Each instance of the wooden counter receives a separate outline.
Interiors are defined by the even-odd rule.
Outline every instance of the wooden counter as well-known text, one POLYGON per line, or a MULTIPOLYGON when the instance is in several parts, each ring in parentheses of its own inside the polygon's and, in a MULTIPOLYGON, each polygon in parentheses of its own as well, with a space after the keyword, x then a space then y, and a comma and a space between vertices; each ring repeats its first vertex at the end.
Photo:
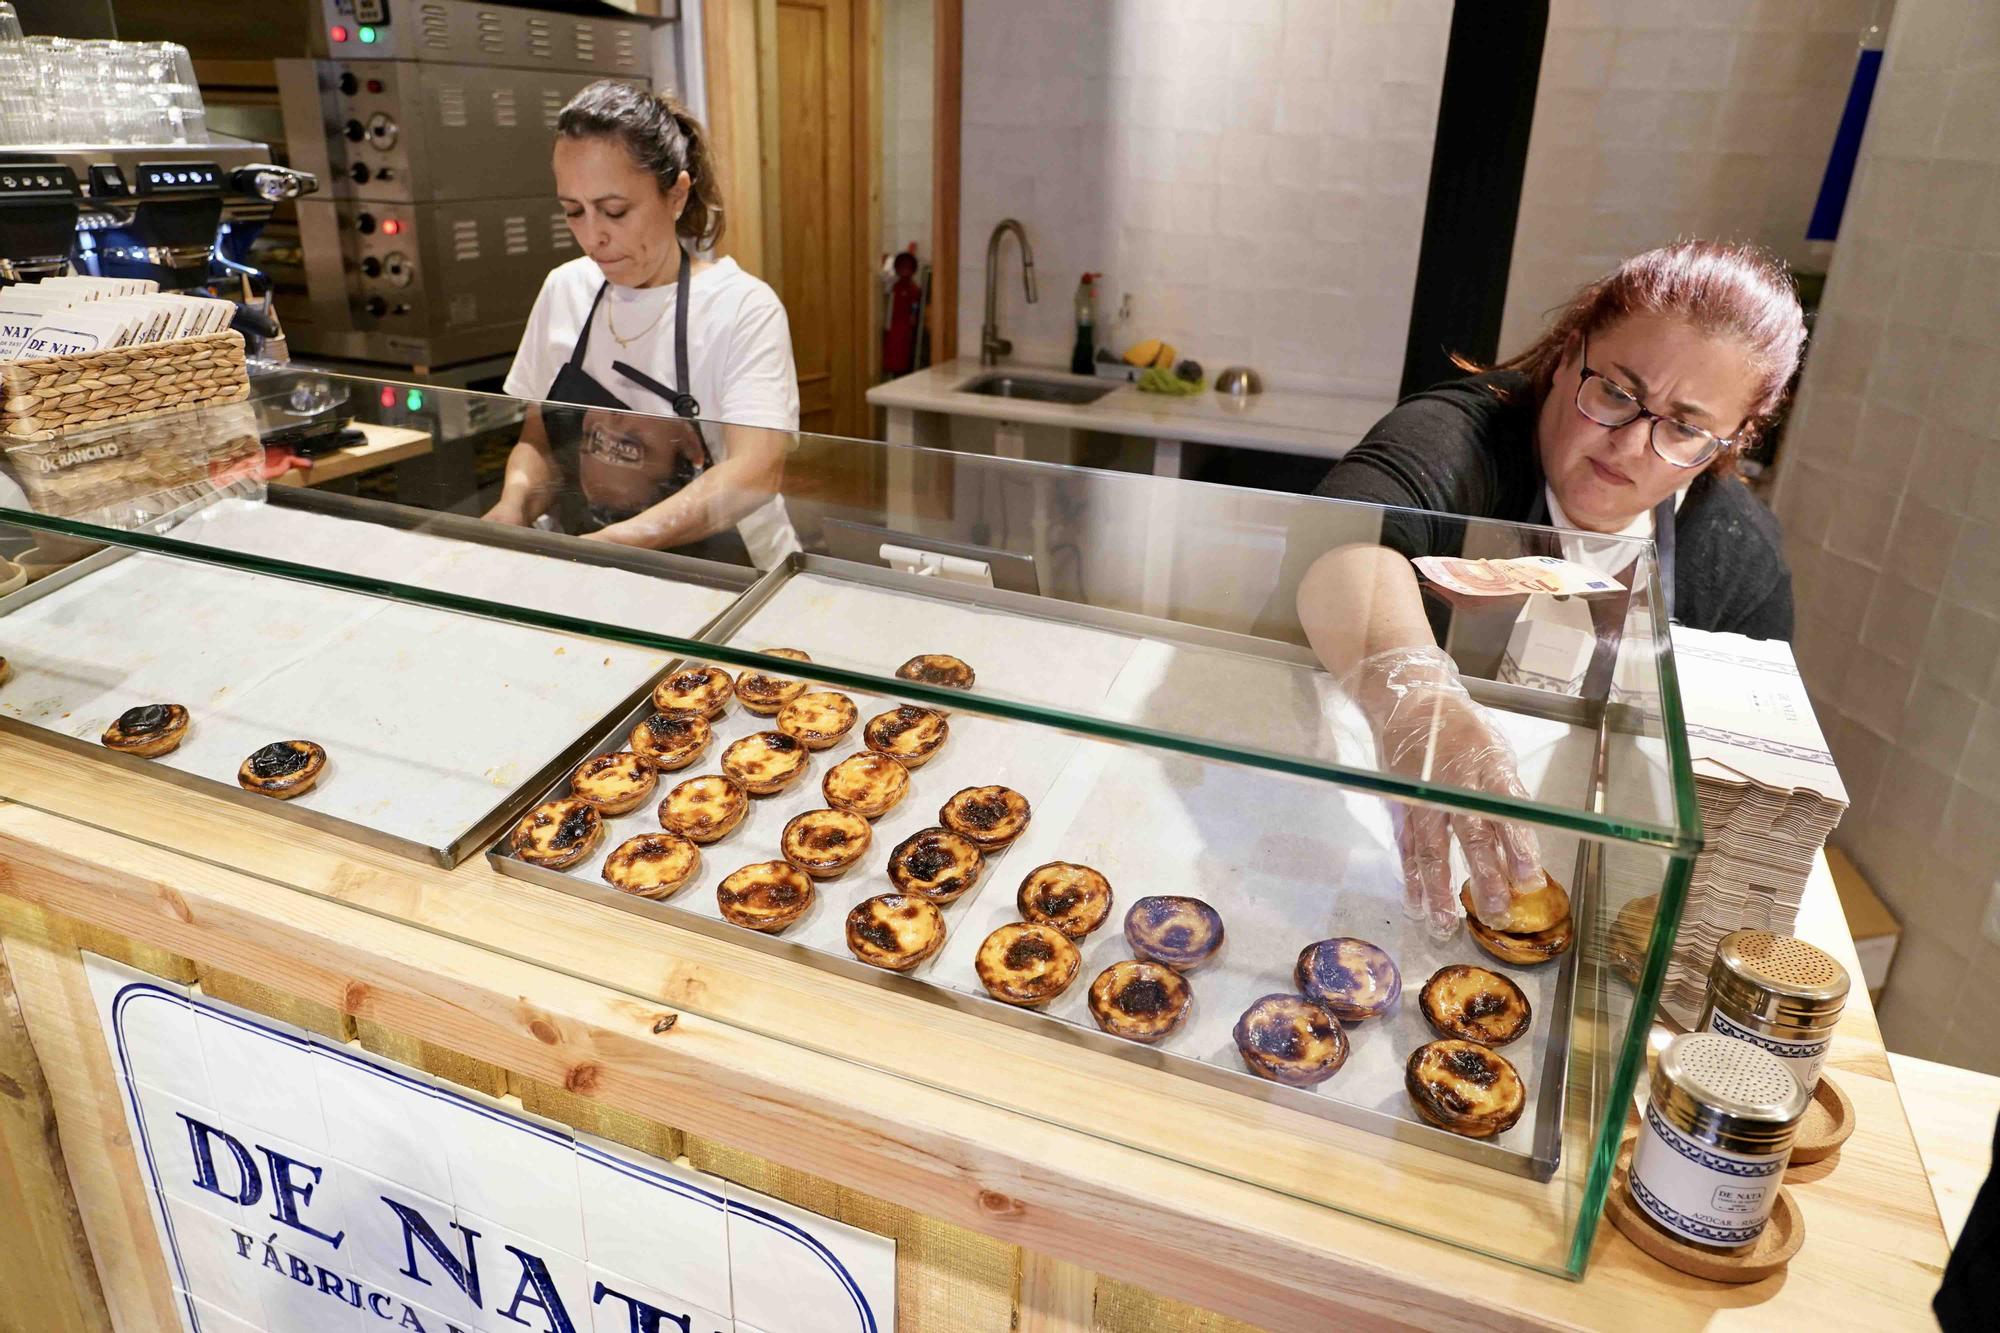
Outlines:
MULTIPOLYGON (((1658 1328, 1925 1328, 1947 1247, 1866 996, 1851 999, 1828 1064, 1857 1106, 1860 1127, 1830 1171, 1815 1168, 1796 1192, 1807 1223, 1807 1245, 1788 1273, 1745 1288, 1713 1287, 1660 1268, 1605 1225, 1582 1283, 1488 1258, 1237 1179, 1282 1171, 1307 1192, 1393 1190, 1414 1224, 1475 1237, 1482 1227, 1520 1225, 1541 1205, 1531 1191, 1482 1178, 1468 1183, 1437 1155, 1369 1138, 1361 1151, 1301 1153, 1284 1118, 1229 1094, 502 877, 478 859, 447 873, 150 780, 74 761, 36 742, 0 735, 0 922, 16 984, 63 952, 61 928, 103 931, 292 997, 343 1025, 375 1025, 563 1091, 572 1102, 656 1120, 853 1193, 1019 1248, 1011 1315, 974 1316, 933 1292, 903 1302, 902 1328, 1225 1329, 1235 1325, 1194 1312, 1131 1314, 1147 1291, 1273 1329, 1385 1326, 1658 1328), (1153 1152, 1063 1126, 1091 1124, 1153 1152), (1213 1171, 1162 1153, 1202 1155, 1213 1171)), ((159 1263, 147 1216, 91 1157, 116 1150, 122 1121, 92 1141, 89 1070, 57 1066, 37 1033, 76 1192, 114 1318, 142 1329, 148 1252, 159 1263)), ((1823 864, 1808 894, 1799 932, 1854 964, 1823 864)))

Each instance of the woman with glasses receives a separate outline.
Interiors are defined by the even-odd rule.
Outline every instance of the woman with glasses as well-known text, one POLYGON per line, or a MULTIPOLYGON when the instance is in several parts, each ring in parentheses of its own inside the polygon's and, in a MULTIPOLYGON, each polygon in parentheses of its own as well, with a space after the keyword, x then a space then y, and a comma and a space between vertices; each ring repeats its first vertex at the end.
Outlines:
MULTIPOLYGON (((1410 558, 1462 554, 1468 516, 1655 540, 1670 616, 1680 624, 1765 638, 1790 638, 1794 612, 1776 521, 1734 475, 1735 460, 1774 414, 1797 365, 1806 330, 1792 282, 1780 261, 1749 247, 1690 240, 1641 254, 1579 291, 1535 344, 1499 365, 1409 397, 1377 423, 1316 488, 1320 495, 1429 512, 1387 515, 1378 542, 1348 544, 1319 556, 1299 583, 1297 614, 1314 651, 1362 707, 1389 768, 1467 787, 1524 796, 1510 747, 1463 687, 1452 658, 1439 648, 1410 558)), ((1409 906, 1445 934, 1458 915, 1447 855, 1455 834, 1470 869, 1474 904, 1482 917, 1499 918, 1518 886, 1535 883, 1538 856, 1531 833, 1495 821, 1408 806, 1400 836, 1409 906)), ((1592 561, 1603 574, 1628 577, 1632 557, 1590 560, 1587 536, 1553 538, 1563 554, 1592 561)))

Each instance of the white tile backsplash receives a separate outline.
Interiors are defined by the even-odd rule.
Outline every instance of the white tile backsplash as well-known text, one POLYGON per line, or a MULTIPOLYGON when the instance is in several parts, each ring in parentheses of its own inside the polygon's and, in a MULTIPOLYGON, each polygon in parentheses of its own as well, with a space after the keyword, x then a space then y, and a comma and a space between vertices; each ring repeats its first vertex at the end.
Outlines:
POLYGON ((165 1206, 171 1224, 173 1252, 178 1254, 181 1289, 230 1316, 261 1330, 266 1323, 262 1291, 270 1282, 290 1281, 271 1269, 260 1267, 256 1259, 239 1256, 230 1221, 191 1205, 169 1200, 165 1206))
POLYGON ((451 1168, 454 1201, 459 1208, 485 1217, 516 1219, 538 1242, 580 1259, 584 1253, 584 1235, 573 1144, 568 1135, 546 1128, 547 1122, 539 1122, 535 1133, 525 1115, 489 1105, 483 1099, 457 1098, 443 1104, 443 1141, 451 1168), (503 1161, 506 1169, 493 1169, 503 1161))
POLYGON ((447 1115, 442 1098, 431 1094, 432 1082, 419 1073, 374 1060, 358 1050, 315 1043, 319 1053, 314 1067, 327 1130, 327 1152, 337 1160, 370 1163, 372 1169, 424 1195, 448 1202, 453 1196, 448 1158, 444 1149, 447 1115))
POLYGON ((687 1333, 730 1333, 739 1327, 727 1315, 688 1303, 684 1298, 643 1284, 606 1269, 589 1264, 586 1268, 593 1302, 588 1321, 578 1320, 579 1333, 629 1333, 633 1325, 633 1301, 641 1302, 667 1314, 661 1325, 663 1332, 679 1326, 671 1321, 687 1318, 687 1333), (602 1299, 597 1299, 601 1287, 603 1291, 602 1299))
POLYGON ((187 989, 106 959, 96 959, 88 979, 100 1015, 111 1016, 116 1001, 115 1022, 106 1021, 103 1032, 112 1067, 120 1076, 153 1086, 200 1105, 209 1101, 209 1086, 204 1062, 195 1038, 194 1016, 186 1001, 187 989), (121 1053, 119 1032, 125 1034, 121 1053))
POLYGON ((234 1119, 325 1153, 326 1130, 318 1093, 312 1045, 302 1031, 205 997, 194 1009, 195 1026, 210 1085, 210 1104, 223 1109, 234 1119))
POLYGON ((538 1238, 461 1209, 457 1218, 462 1229, 479 1232, 484 1307, 475 1320, 480 1333, 516 1333, 560 1327, 553 1313, 559 1310, 580 1328, 588 1325, 590 1286, 582 1258, 556 1250, 538 1238))
POLYGON ((960 351, 976 355, 981 322, 986 238, 1000 217, 1018 217, 1034 245, 1041 300, 1025 304, 1013 242, 1004 244, 998 319, 1020 362, 1066 366, 1074 339, 1073 294, 1082 271, 1099 272, 1097 338, 1115 352, 1142 338, 1162 337, 1213 371, 1236 362, 1256 365, 1274 387, 1392 396, 1399 377, 1451 7, 1442 3, 1072 4, 1057 0, 976 0, 966 6, 959 300, 960 351), (1122 293, 1132 294, 1132 324, 1112 328, 1122 293), (1285 320, 1304 306, 1308 332, 1285 320))

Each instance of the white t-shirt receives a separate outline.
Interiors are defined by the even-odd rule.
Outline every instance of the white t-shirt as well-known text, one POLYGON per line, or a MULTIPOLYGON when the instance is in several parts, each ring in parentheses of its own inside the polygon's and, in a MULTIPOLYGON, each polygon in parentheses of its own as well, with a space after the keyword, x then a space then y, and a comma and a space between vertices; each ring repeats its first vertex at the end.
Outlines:
MULTIPOLYGON (((799 427, 799 397, 787 315, 773 288, 726 257, 691 274, 688 319, 689 385, 681 386, 697 400, 700 420, 794 431, 799 427)), ((649 289, 611 285, 597 311, 581 369, 635 411, 672 416, 672 403, 612 369, 621 360, 664 385, 675 386, 674 339, 679 283, 649 289), (646 333, 622 347, 610 332, 612 325, 628 336, 645 329, 646 333)), ((545 278, 504 386, 512 397, 543 400, 558 373, 570 357, 604 278, 600 269, 585 255, 555 267, 545 278)), ((759 568, 769 568, 799 547, 780 496, 740 520, 738 529, 759 568)), ((718 461, 727 454, 725 433, 707 431, 708 445, 718 461)))

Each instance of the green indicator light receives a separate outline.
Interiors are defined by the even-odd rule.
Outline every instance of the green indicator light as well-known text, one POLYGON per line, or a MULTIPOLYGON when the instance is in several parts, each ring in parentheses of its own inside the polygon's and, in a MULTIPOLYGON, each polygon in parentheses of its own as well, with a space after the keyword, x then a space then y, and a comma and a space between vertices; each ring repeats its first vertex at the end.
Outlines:
POLYGON ((413 412, 421 410, 424 404, 424 397, 421 391, 416 389, 412 389, 407 392, 405 402, 406 410, 413 412))
POLYGON ((359 28, 358 36, 361 43, 372 44, 377 40, 377 30, 371 26, 363 26, 359 28))

